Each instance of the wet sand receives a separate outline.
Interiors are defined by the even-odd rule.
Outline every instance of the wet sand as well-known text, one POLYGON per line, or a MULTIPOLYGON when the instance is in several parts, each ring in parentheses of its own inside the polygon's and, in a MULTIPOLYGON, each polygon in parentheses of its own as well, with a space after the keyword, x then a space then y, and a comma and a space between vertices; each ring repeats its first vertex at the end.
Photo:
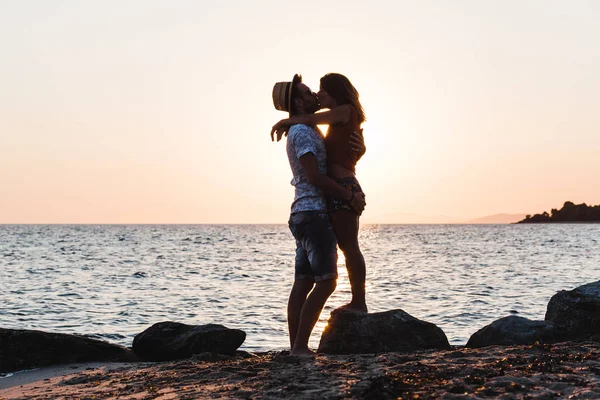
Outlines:
POLYGON ((407 354, 393 353, 366 355, 295 357, 278 352, 258 354, 241 354, 235 357, 202 354, 188 360, 163 363, 85 364, 48 368, 16 374, 12 377, 0 379, 0 399, 188 399, 211 398, 283 398, 306 399, 329 398, 333 399, 352 398, 370 399, 489 398, 519 399, 524 398, 560 398, 583 399, 600 398, 600 343, 595 342, 524 346, 494 346, 481 349, 458 348, 447 351, 426 351, 407 354))

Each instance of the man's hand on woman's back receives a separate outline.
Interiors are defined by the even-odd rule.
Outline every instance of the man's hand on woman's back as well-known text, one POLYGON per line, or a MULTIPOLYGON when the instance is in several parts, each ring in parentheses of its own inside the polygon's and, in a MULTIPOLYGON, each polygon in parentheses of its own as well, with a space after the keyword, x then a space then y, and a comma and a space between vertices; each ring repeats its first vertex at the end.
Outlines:
POLYGON ((350 137, 350 144, 352 149, 357 155, 357 162, 366 152, 366 146, 364 142, 363 129, 361 128, 357 131, 353 131, 350 137))

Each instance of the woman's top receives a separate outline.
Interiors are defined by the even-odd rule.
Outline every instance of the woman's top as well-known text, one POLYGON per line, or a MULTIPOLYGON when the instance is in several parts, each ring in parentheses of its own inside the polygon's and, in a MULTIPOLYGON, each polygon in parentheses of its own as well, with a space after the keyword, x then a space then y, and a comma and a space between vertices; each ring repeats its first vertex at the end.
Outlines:
POLYGON ((348 105, 350 109, 350 118, 346 123, 340 124, 330 125, 325 140, 327 155, 327 160, 328 168, 334 164, 340 165, 346 169, 355 172, 355 167, 358 160, 358 155, 352 150, 350 142, 350 137, 353 131, 357 131, 361 128, 358 119, 358 114, 356 110, 352 105, 348 105))

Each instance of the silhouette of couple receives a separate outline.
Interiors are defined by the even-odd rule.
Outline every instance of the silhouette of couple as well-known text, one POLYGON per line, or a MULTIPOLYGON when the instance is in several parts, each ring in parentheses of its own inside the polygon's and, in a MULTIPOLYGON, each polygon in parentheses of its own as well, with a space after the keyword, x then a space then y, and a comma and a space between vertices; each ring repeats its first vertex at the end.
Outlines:
POLYGON ((301 75, 294 75, 292 82, 277 82, 273 89, 273 102, 276 109, 289 113, 289 118, 281 120, 272 127, 270 139, 280 141, 283 135, 287 135, 286 149, 293 176, 291 183, 296 189, 289 220, 289 227, 296 241, 295 277, 288 303, 288 325, 292 355, 313 354, 308 345, 310 335, 327 300, 334 291, 337 283, 337 244, 344 254, 352 291, 351 302, 334 311, 345 310, 367 313, 365 297, 365 262, 358 243, 359 219, 366 204, 365 196, 355 175, 355 166, 366 150, 363 139, 361 125, 365 120, 365 114, 359 100, 358 92, 346 77, 340 74, 331 73, 321 77, 319 93, 315 94, 303 83, 301 75), (329 125, 326 136, 321 133, 316 125, 329 125), (323 112, 315 113, 318 109, 329 109, 323 112))

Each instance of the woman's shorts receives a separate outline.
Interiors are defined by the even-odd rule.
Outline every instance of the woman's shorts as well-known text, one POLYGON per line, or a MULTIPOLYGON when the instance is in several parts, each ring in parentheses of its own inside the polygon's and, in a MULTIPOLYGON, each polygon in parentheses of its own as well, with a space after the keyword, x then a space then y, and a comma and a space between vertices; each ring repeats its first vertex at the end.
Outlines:
MULTIPOLYGON (((346 210, 350 211, 355 212, 348 201, 337 199, 338 198, 328 197, 328 212, 331 213, 341 210, 346 210)), ((335 182, 347 189, 352 191, 356 193, 359 192, 363 192, 361 187, 358 181, 355 177, 347 177, 345 178, 335 178, 335 182)))

